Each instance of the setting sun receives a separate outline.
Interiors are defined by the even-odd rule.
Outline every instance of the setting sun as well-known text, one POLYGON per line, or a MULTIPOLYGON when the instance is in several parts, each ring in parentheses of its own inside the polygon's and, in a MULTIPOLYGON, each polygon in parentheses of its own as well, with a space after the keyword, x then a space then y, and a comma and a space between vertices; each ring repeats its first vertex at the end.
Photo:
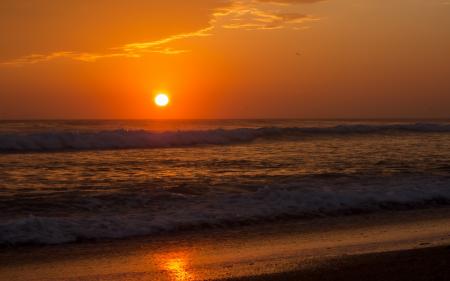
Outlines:
POLYGON ((161 93, 157 95, 156 94, 154 101, 156 105, 160 107, 164 107, 168 105, 170 101, 170 100, 167 94, 161 93))

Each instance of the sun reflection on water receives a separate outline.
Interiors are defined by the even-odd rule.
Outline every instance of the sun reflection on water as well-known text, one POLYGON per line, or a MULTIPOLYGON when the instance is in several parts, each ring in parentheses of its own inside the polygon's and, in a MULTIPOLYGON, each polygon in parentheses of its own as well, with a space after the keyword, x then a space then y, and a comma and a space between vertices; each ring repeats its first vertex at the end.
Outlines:
POLYGON ((178 281, 183 281, 194 280, 194 275, 189 270, 188 262, 189 260, 186 254, 178 254, 171 253, 160 256, 160 264, 163 270, 167 271, 171 275, 171 280, 178 281))

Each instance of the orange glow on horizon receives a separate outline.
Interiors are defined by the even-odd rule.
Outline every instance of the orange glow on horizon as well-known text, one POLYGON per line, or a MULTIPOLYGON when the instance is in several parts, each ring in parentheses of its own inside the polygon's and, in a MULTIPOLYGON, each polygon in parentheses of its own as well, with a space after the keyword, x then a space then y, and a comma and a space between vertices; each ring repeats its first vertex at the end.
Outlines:
POLYGON ((450 27, 449 7, 444 0, 420 1, 400 0, 389 6, 390 12, 386 14, 386 2, 373 0, 363 1, 349 0, 344 4, 339 1, 297 0, 272 0, 130 1, 106 1, 75 1, 4 0, 0 4, 0 25, 11 27, 2 31, 0 63, 0 119, 236 119, 304 118, 309 119, 448 118, 450 58, 448 51, 450 44, 450 27), (159 98, 161 102, 154 101, 157 95, 166 93, 168 98, 159 98))

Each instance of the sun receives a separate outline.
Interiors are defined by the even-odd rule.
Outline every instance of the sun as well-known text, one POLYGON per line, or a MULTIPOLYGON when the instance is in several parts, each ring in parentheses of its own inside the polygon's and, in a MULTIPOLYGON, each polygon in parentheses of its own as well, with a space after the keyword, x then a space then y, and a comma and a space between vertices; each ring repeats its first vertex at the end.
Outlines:
POLYGON ((163 93, 160 93, 156 95, 154 99, 155 104, 160 107, 164 107, 168 105, 170 101, 169 96, 167 94, 163 93))

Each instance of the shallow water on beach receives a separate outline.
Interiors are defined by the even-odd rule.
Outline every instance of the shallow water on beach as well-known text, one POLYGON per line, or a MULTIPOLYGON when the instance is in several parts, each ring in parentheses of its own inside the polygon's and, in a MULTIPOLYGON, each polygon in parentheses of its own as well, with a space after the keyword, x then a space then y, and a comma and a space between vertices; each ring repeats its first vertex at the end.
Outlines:
POLYGON ((0 122, 0 244, 38 243, 43 244, 63 243, 86 239, 120 238, 139 235, 146 235, 195 227, 228 226, 245 223, 256 223, 275 219, 331 216, 371 211, 404 209, 450 205, 450 121, 312 121, 290 120, 180 120, 175 121, 66 121, 0 122))

